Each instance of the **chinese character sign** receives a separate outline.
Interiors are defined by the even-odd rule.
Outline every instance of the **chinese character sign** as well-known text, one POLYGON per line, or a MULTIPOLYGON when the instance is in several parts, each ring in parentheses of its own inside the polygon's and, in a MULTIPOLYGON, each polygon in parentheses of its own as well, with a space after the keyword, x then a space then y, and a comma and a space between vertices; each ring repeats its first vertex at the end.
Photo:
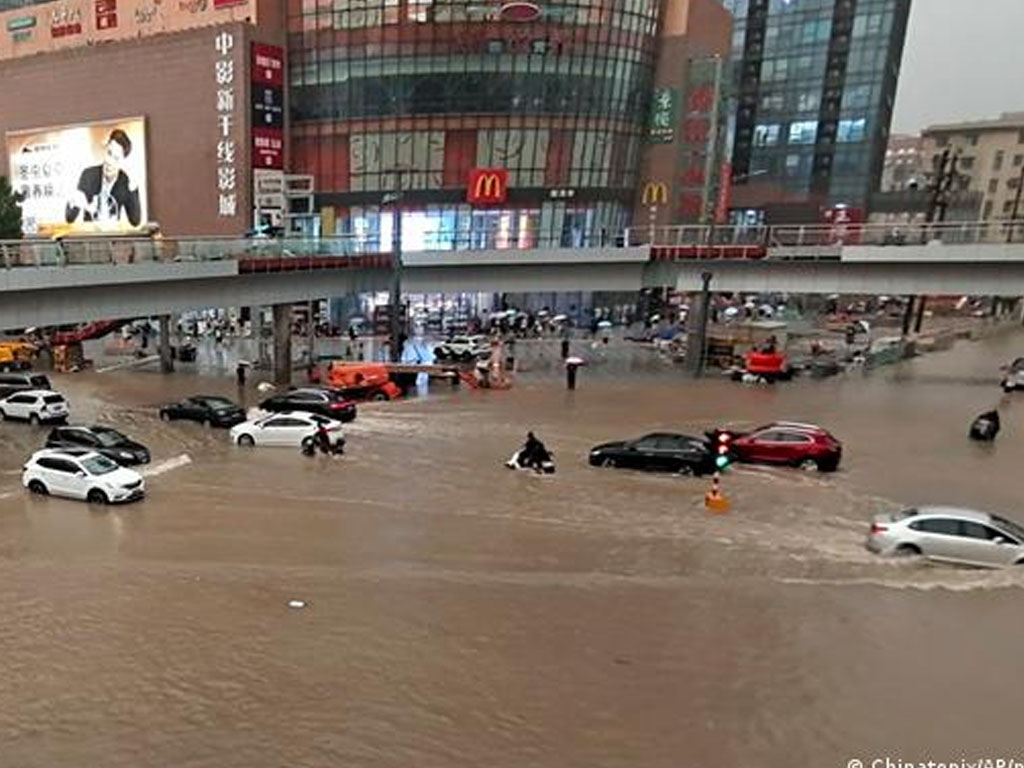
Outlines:
POLYGON ((223 31, 214 36, 214 49, 218 56, 214 63, 213 76, 216 135, 215 141, 217 205, 217 216, 222 217, 233 217, 238 214, 239 204, 238 194, 239 182, 236 161, 237 146, 235 137, 237 86, 233 56, 235 41, 233 32, 223 31))
POLYGON ((148 220, 146 141, 144 118, 129 118, 44 129, 14 132, 6 136, 12 188, 24 195, 22 206, 24 232, 29 235, 51 236, 71 234, 130 232, 143 226, 148 220))
POLYGON ((674 90, 670 88, 656 88, 654 91, 649 119, 649 126, 648 137, 651 142, 662 143, 668 143, 673 141, 676 112, 676 95, 674 90))

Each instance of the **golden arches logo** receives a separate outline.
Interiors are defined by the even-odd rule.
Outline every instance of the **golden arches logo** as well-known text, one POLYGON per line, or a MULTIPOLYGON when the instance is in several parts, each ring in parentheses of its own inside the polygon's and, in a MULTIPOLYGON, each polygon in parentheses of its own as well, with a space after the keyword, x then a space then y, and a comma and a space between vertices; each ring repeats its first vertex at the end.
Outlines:
POLYGON ((647 182, 644 187, 642 195, 642 205, 663 205, 668 203, 668 190, 666 184, 662 182, 647 182))
POLYGON ((495 173, 482 173, 477 177, 474 192, 474 197, 481 200, 501 198, 503 193, 503 187, 500 176, 495 173))

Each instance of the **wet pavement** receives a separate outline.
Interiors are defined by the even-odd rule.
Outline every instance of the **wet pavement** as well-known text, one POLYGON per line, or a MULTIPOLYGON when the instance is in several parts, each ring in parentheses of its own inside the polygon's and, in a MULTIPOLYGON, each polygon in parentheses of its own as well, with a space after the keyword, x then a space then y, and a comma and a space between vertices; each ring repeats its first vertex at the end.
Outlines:
POLYGON ((969 420, 1000 400, 997 366, 1024 350, 1024 335, 997 337, 873 372, 764 388, 711 380, 695 383, 654 362, 624 381, 620 362, 584 368, 576 393, 564 392, 553 361, 506 393, 440 389, 426 398, 361 406, 344 459, 306 458, 288 449, 238 450, 221 431, 155 418, 157 404, 197 391, 236 395, 230 379, 124 371, 53 377, 70 400, 75 421, 112 423, 153 450, 148 499, 136 505, 105 509, 25 494, 18 485, 20 462, 45 439, 45 429, 0 424, 0 660, 0 766, 57 766, 258 768, 276 766, 615 766, 844 766, 852 759, 949 760, 1023 756, 1019 731, 1023 571, 981 571, 875 558, 862 548, 868 521, 878 511, 925 502, 961 503, 1024 519, 1024 394, 1005 399, 1002 435, 986 448, 965 439, 969 420), (591 444, 663 428, 694 432, 725 422, 756 423, 778 418, 821 422, 844 440, 844 466, 835 476, 739 467, 723 479, 734 511, 711 516, 701 506, 706 480, 589 468, 584 459, 591 444), (532 427, 554 452, 559 472, 548 478, 509 472, 500 465, 532 427))

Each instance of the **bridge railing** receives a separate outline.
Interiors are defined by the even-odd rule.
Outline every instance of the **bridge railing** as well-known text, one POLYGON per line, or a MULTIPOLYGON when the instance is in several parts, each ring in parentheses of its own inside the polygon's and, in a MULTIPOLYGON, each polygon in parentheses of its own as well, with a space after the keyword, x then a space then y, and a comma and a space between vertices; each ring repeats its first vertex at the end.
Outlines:
MULTIPOLYGON (((657 248, 699 248, 703 259, 719 256, 759 248, 771 258, 773 249, 795 248, 835 250, 842 246, 858 245, 983 244, 1002 243, 1010 239, 1009 221, 929 224, 874 224, 767 226, 716 226, 694 225, 627 228, 620 233, 603 229, 591 231, 574 230, 557 237, 511 237, 490 229, 482 231, 434 231, 418 235, 415 249, 406 244, 406 250, 429 251, 521 250, 567 247, 576 248, 635 246, 651 246, 657 248)), ((210 237, 159 238, 103 237, 0 241, 0 268, 200 261, 303 257, 348 257, 390 253, 391 244, 373 236, 343 235, 317 238, 294 237, 274 238, 210 237)), ((1024 222, 1020 222, 1018 237, 1024 241, 1024 222)))
MULTIPOLYGON (((144 263, 302 257, 348 257, 390 253, 391 241, 371 236, 340 235, 316 238, 298 237, 267 238, 219 237, 172 238, 92 237, 55 240, 16 240, 0 241, 0 268, 144 263)), ((444 230, 420 233, 413 248, 405 238, 405 249, 421 251, 523 250, 564 247, 576 248, 609 247, 623 244, 623 235, 606 229, 590 231, 575 230, 558 237, 511 237, 495 230, 459 231, 444 230)))
MULTIPOLYGON (((748 246, 758 244, 770 248, 818 247, 852 245, 877 245, 882 246, 917 245, 933 243, 950 244, 991 244, 1004 243, 1010 240, 1010 222, 1002 221, 960 222, 897 224, 826 224, 763 226, 727 226, 696 225, 637 227, 626 230, 625 240, 628 245, 647 244, 658 247, 691 246, 748 246)), ((1024 222, 1019 222, 1015 234, 1020 241, 1024 241, 1024 222)))

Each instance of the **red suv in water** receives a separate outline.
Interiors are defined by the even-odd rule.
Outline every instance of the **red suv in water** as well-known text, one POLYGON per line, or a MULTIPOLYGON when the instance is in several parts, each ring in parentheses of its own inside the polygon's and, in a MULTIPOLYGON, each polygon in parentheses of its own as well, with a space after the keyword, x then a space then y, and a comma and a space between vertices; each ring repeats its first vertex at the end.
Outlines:
POLYGON ((786 422, 776 422, 761 427, 749 433, 737 435, 731 442, 731 453, 740 461, 750 463, 789 465, 812 471, 835 471, 840 463, 842 452, 842 444, 826 430, 815 425, 786 422))

